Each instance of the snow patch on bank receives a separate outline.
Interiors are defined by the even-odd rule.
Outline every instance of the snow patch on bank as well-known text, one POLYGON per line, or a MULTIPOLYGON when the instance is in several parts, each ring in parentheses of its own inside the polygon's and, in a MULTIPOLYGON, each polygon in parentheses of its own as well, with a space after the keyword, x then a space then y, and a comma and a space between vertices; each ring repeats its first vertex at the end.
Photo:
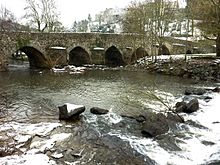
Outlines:
POLYGON ((28 154, 19 156, 18 155, 3 157, 4 158, 0 158, 0 164, 11 165, 56 165, 56 163, 52 160, 50 160, 48 156, 44 154, 37 154, 33 155, 31 154, 28 154))
POLYGON ((30 146, 31 149, 39 149, 40 152, 46 152, 44 151, 52 149, 55 145, 57 143, 63 141, 71 136, 71 134, 69 133, 59 133, 61 134, 56 134, 51 136, 50 139, 41 141, 40 140, 38 141, 33 142, 30 146))
POLYGON ((0 126, 0 131, 2 131, 6 132, 8 136, 12 137, 16 142, 16 147, 21 150, 24 153, 20 155, 16 155, 8 156, 0 158, 0 164, 17 165, 39 165, 37 164, 46 165, 53 165, 57 164, 54 161, 50 160, 48 156, 42 153, 45 153, 46 149, 47 150, 51 149, 57 142, 60 142, 64 140, 70 136, 72 134, 63 133, 59 134, 55 134, 50 136, 48 135, 56 128, 62 126, 60 123, 44 123, 32 124, 24 123, 10 122, 12 123, 7 123, 0 126), (30 150, 22 148, 19 147, 21 147, 29 140, 35 136, 46 137, 44 136, 49 136, 48 140, 43 139, 45 138, 40 138, 32 143, 30 145, 30 150))

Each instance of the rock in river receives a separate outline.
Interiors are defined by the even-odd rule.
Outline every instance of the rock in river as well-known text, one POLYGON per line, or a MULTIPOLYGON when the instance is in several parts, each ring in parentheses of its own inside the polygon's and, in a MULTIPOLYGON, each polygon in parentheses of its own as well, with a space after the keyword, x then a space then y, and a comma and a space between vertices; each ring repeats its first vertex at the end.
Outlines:
POLYGON ((183 101, 181 102, 177 102, 175 108, 176 106, 175 112, 178 113, 183 113, 181 112, 188 113, 192 113, 198 110, 199 110, 199 104, 198 99, 194 98, 196 99, 193 99, 187 103, 183 101))
POLYGON ((77 105, 68 103, 67 103, 62 106, 57 107, 59 108, 59 119, 64 120, 66 120, 74 118, 78 118, 80 114, 84 112, 85 110, 85 106, 81 105, 77 105))
POLYGON ((142 124, 142 130, 141 132, 144 137, 154 137, 158 135, 164 134, 169 131, 169 126, 167 121, 166 116, 161 113, 157 113, 159 114, 152 114, 151 116, 147 117, 146 121, 142 124))
POLYGON ((188 113, 192 113, 198 110, 199 108, 199 104, 198 99, 192 99, 187 105, 187 109, 183 112, 188 113))
POLYGON ((94 107, 90 109, 90 112, 97 115, 103 115, 108 113, 110 111, 108 110, 96 107, 94 107))
POLYGON ((186 111, 187 107, 187 103, 183 101, 181 102, 177 102, 175 106, 176 107, 175 112, 180 113, 186 111))

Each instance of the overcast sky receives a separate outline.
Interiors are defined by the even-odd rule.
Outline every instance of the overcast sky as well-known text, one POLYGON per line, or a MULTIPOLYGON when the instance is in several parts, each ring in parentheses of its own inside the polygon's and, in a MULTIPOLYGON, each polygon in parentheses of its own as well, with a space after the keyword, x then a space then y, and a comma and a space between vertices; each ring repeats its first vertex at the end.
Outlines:
MULTIPOLYGON (((64 25, 65 26, 71 26, 75 20, 79 20, 88 18, 88 14, 91 14, 93 18, 95 14, 101 11, 103 11, 107 8, 116 8, 114 7, 122 8, 126 7, 132 0, 55 0, 59 11, 61 15, 61 21, 64 25)), ((21 18, 25 13, 24 9, 26 2, 25 0, 0 0, 0 5, 2 5, 14 13, 17 18, 21 18)))
MULTIPOLYGON (((87 18, 89 13, 93 16, 100 11, 102 11, 106 9, 107 8, 113 8, 117 7, 122 8, 126 7, 132 0, 55 0, 59 11, 61 15, 61 22, 66 26, 71 26, 75 20, 79 20, 87 18)), ((0 5, 2 5, 14 13, 16 17, 21 18, 25 13, 24 9, 25 5, 25 0, 0 0, 0 5)))

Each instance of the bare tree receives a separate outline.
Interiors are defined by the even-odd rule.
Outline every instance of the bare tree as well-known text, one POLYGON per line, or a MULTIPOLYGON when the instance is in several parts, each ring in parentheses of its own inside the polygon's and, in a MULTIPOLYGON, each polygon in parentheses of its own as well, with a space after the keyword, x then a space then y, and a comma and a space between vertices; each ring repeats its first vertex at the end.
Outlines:
POLYGON ((15 17, 13 13, 5 7, 2 5, 1 4, 0 11, 0 19, 7 20, 15 20, 15 17))
POLYGON ((159 44, 159 55, 160 53, 165 40, 165 37, 167 33, 171 34, 171 32, 169 28, 169 24, 174 20, 175 16, 175 10, 176 10, 178 6, 176 2, 171 1, 167 0, 147 0, 143 2, 138 2, 131 3, 131 4, 127 9, 124 17, 123 26, 123 31, 148 35, 149 38, 152 44, 152 46, 156 44, 159 44))
POLYGON ((162 51, 162 47, 164 43, 164 39, 166 35, 166 33, 170 35, 171 33, 170 29, 169 28, 169 24, 174 20, 175 16, 175 11, 177 7, 177 4, 171 1, 161 0, 156 0, 152 3, 151 4, 151 16, 152 23, 149 29, 155 38, 157 42, 159 45, 159 53, 160 55, 162 51))
POLYGON ((59 21, 59 13, 57 10, 57 8, 54 0, 26 0, 27 5, 25 8, 26 11, 25 18, 28 19, 29 23, 34 25, 36 29, 40 32, 45 32, 45 31, 49 32, 58 31, 61 29, 62 25, 59 21))
POLYGON ((123 32, 129 33, 133 32, 131 33, 145 34, 145 26, 147 23, 147 17, 149 13, 148 12, 148 6, 146 5, 146 1, 145 3, 137 2, 131 2, 131 3, 126 10, 124 17, 122 21, 123 32))
POLYGON ((5 7, 1 5, 0 10, 0 31, 9 31, 14 30, 14 26, 16 21, 16 19, 13 13, 5 7))
MULTIPOLYGON (((14 14, 9 10, 5 7, 1 5, 0 10, 0 31, 11 31, 16 30, 16 26, 15 25, 17 24, 13 23, 17 21, 16 20, 14 14)), ((6 57, 2 54, 5 54, 1 52, 3 52, 3 49, 0 49, 0 71, 6 71, 7 69, 7 64, 6 57)))

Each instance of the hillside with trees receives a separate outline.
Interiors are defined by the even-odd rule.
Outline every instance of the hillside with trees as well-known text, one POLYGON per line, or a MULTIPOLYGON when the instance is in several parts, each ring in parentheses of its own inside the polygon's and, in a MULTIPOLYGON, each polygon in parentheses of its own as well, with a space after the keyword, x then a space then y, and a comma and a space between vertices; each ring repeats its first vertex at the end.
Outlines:
POLYGON ((140 2, 132 2, 129 6, 125 11, 124 18, 122 22, 123 26, 123 32, 130 33, 134 32, 140 34, 148 35, 152 43, 159 44, 159 49, 161 49, 165 37, 174 37, 176 36, 188 38, 189 37, 194 37, 197 41, 202 39, 203 41, 207 40, 212 40, 216 42, 216 50, 217 56, 220 56, 220 0, 200 0, 202 1, 194 0, 187 0, 185 8, 180 8, 178 1, 164 0, 156 0, 154 1, 150 0, 140 2))
POLYGON ((177 3, 175 2, 161 0, 157 0, 155 1, 133 2, 130 5, 126 10, 123 21, 123 32, 130 33, 134 33, 143 34, 149 36, 150 42, 152 45, 159 44, 159 54, 161 54, 162 44, 163 46, 165 36, 171 35, 171 31, 169 27, 170 23, 174 21, 175 17, 175 13, 178 8, 177 3))

